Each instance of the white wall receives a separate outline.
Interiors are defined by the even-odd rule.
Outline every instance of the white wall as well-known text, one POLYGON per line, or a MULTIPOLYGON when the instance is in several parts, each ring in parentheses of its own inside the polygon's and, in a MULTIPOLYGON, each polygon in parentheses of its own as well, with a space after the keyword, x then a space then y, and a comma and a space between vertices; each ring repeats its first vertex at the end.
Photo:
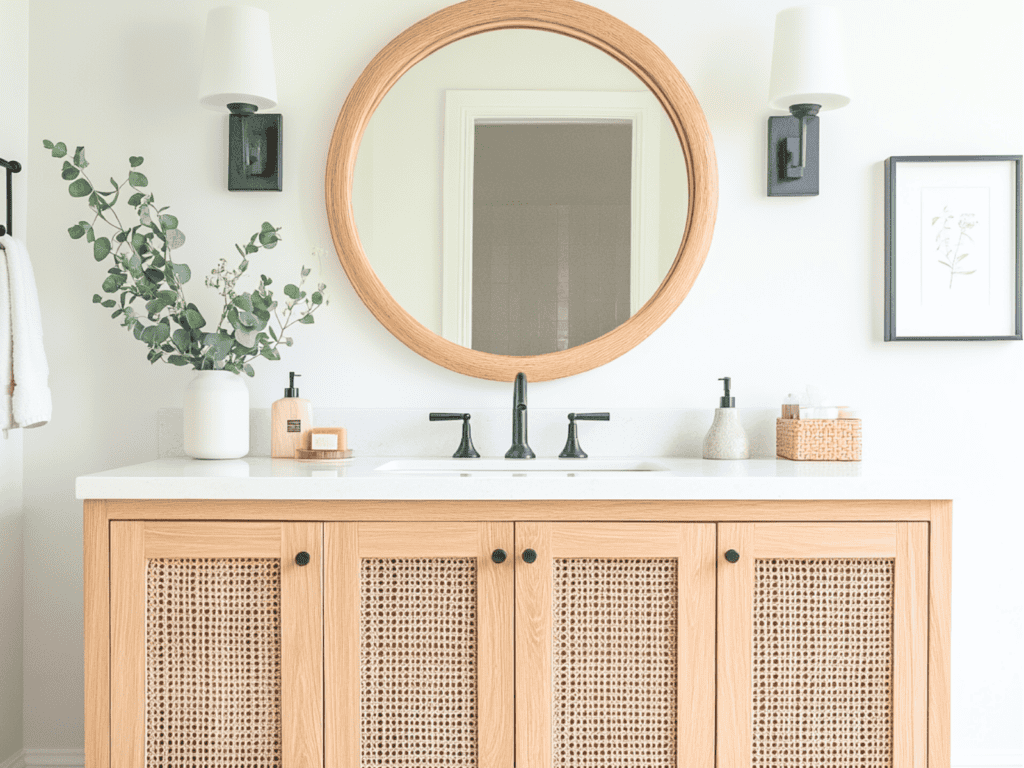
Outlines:
MULTIPOLYGON (((22 749, 23 644, 23 574, 22 551, 23 527, 23 440, 21 430, 13 430, 6 440, 0 433, 0 764, 22 749)), ((4 38, 0 63, 0 157, 25 163, 27 154, 29 0, 0 0, 0 17, 4 38)), ((14 196, 12 218, 14 234, 21 238, 25 236, 27 201, 25 182, 27 171, 13 176, 14 196)), ((6 173, 0 168, 0 217, 6 222, 6 173)))
MULTIPOLYGON (((1023 534, 1019 480, 1024 412, 1024 343, 882 343, 882 160, 889 155, 1020 153, 1024 136, 1024 20, 1020 0, 984 0, 967 5, 953 0, 837 0, 847 10, 858 90, 850 107, 822 117, 822 194, 814 199, 765 198, 765 107, 774 15, 791 0, 722 0, 716 3, 680 3, 673 0, 591 0, 652 38, 682 70, 703 104, 716 142, 722 189, 714 245, 700 278, 679 311, 636 350, 594 372, 531 387, 531 405, 540 408, 714 407, 719 393, 718 376, 731 375, 740 406, 776 406, 787 392, 813 381, 866 411, 865 452, 878 461, 918 457, 963 476, 965 492, 955 505, 953 693, 953 751, 956 765, 1021 765, 1022 599, 1016 555, 995 556, 1023 534)), ((444 3, 440 0, 405 0, 400 3, 261 0, 273 19, 286 168, 283 193, 228 193, 225 188, 226 116, 202 110, 195 99, 205 14, 219 0, 134 3, 98 0, 74 15, 61 0, 33 0, 31 17, 29 231, 40 282, 55 401, 53 424, 25 437, 25 744, 36 748, 82 746, 81 507, 72 497, 75 475, 154 458, 156 409, 180 404, 188 371, 147 365, 143 350, 89 302, 103 272, 82 244, 69 241, 64 230, 82 214, 38 143, 44 138, 86 145, 98 178, 124 174, 128 154, 141 154, 159 202, 172 205, 189 240, 185 251, 197 276, 267 220, 285 227, 281 247, 256 259, 258 268, 280 280, 295 273, 313 245, 330 245, 321 189, 327 148, 337 111, 362 68, 391 37, 444 3)), ((280 364, 257 364, 251 404, 265 408, 280 395, 288 369, 303 372, 302 394, 324 406, 480 409, 507 402, 509 385, 462 377, 417 357, 381 328, 356 298, 335 260, 322 265, 333 301, 312 327, 303 327, 280 364)))

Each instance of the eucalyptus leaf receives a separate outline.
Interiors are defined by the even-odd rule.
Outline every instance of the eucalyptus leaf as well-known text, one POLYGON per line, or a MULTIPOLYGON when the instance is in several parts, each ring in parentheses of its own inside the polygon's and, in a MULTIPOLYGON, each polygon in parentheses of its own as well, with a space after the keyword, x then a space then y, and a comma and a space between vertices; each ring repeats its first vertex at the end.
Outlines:
POLYGON ((191 361, 187 358, 181 355, 168 355, 167 361, 173 365, 180 366, 184 366, 189 365, 191 361))
POLYGON ((58 158, 64 157, 67 153, 67 148, 65 142, 59 142, 53 146, 51 153, 52 156, 58 158))
POLYGON ((307 314, 298 321, 303 324, 312 324, 316 321, 312 314, 307 314))
POLYGON ((77 147, 73 157, 74 165, 82 169, 88 167, 89 163, 85 160, 84 147, 80 146, 77 147))
POLYGON ((113 299, 109 299, 101 303, 104 308, 112 308, 116 306, 117 302, 113 299))
POLYGON ((69 162, 65 160, 61 175, 64 180, 69 181, 76 179, 80 173, 79 169, 75 167, 69 162))
POLYGON ((174 228, 166 230, 163 236, 168 247, 173 250, 179 248, 185 244, 185 235, 181 230, 174 228))
POLYGON ((193 308, 188 308, 185 313, 185 318, 189 328, 196 330, 201 329, 207 323, 199 311, 193 308))
POLYGON ((128 197, 128 204, 134 207, 139 205, 143 197, 143 193, 137 192, 128 197))
POLYGON ((249 364, 245 364, 243 367, 243 371, 250 377, 254 377, 255 373, 253 367, 249 364))
POLYGON ((148 180, 146 176, 140 172, 135 171, 131 171, 128 178, 129 184, 134 187, 146 187, 148 184, 148 180))
POLYGON ((54 146, 53 142, 49 140, 44 139, 42 143, 43 143, 44 148, 48 149, 52 149, 54 146))
POLYGON ((312 293, 311 300, 314 305, 319 305, 323 303, 323 295, 319 291, 312 293))
POLYGON ((188 282, 191 278, 191 270, 187 264, 172 264, 171 268, 177 281, 182 285, 188 282))
POLYGON ((72 239, 79 239, 85 235, 85 229, 80 225, 74 225, 67 230, 69 234, 72 239))
POLYGON ((178 225, 178 220, 175 216, 167 214, 159 215, 159 221, 161 225, 165 230, 176 229, 178 225))
POLYGON ((69 185, 69 194, 73 197, 84 197, 88 195, 92 192, 92 188, 88 181, 83 178, 78 178, 69 185))
POLYGON ((253 348, 256 344, 258 335, 258 331, 248 331, 236 330, 234 336, 236 342, 249 349, 253 348))
POLYGON ((127 278, 124 274, 116 275, 111 274, 105 279, 102 285, 102 289, 107 293, 115 293, 126 283, 127 278))
POLYGON ((130 156, 129 159, 130 166, 133 168, 137 167, 143 163, 144 159, 142 156, 130 156))
POLYGON ((94 294, 93 299, 92 298, 93 303, 100 303, 103 301, 102 297, 98 294, 94 294))
POLYGON ((300 299, 301 291, 297 286, 293 284, 289 284, 284 287, 284 292, 286 296, 294 300, 300 299))
POLYGON ((232 300, 232 304, 242 310, 248 312, 252 312, 253 308, 253 303, 251 295, 242 294, 234 297, 232 300))
POLYGON ((111 252, 111 243, 109 239, 105 237, 100 237, 93 242, 94 259, 97 261, 102 261, 111 252))

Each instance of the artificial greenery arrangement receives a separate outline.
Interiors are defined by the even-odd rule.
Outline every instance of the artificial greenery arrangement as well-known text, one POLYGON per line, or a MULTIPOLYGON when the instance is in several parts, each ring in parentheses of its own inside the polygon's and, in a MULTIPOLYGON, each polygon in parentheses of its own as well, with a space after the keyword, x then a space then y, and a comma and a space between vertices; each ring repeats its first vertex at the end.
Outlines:
MULTIPOLYGON (((167 207, 157 208, 153 193, 145 191, 149 179, 139 170, 144 158, 130 156, 128 178, 120 184, 110 178, 111 191, 99 191, 85 172, 88 165, 83 147, 78 147, 69 161, 65 158, 60 176, 70 183, 68 190, 73 198, 86 198, 92 213, 91 221, 83 220, 67 229, 71 239, 84 239, 93 245, 93 256, 99 263, 111 257, 113 263, 101 288, 110 298, 95 294, 92 302, 114 311, 110 314, 149 348, 147 357, 152 364, 164 359, 177 367, 190 365, 199 370, 222 370, 254 376, 251 361, 260 356, 270 360, 281 359, 277 346, 293 344, 286 332, 296 324, 313 324, 315 311, 326 303, 323 283, 309 293, 302 289, 311 270, 302 266, 299 283, 284 285, 284 306, 274 299, 271 279, 261 273, 258 286, 252 292, 240 292, 236 286, 250 266, 250 257, 265 249, 272 249, 280 242, 279 229, 267 223, 243 245, 236 245, 241 261, 233 270, 222 258, 204 282, 219 293, 224 303, 218 323, 212 329, 195 304, 186 300, 185 287, 192 277, 189 266, 171 257, 185 242, 185 237, 167 207), (138 219, 138 225, 124 226, 115 208, 123 192, 138 219), (98 236, 94 228, 100 221, 112 228, 111 236, 98 236)), ((46 140, 42 144, 57 159, 68 155, 67 145, 46 140)))

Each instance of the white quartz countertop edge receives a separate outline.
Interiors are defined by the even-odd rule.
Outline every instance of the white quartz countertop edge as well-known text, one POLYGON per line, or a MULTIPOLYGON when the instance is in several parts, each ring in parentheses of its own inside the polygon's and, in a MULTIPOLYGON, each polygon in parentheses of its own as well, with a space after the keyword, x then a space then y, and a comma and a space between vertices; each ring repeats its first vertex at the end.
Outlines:
POLYGON ((394 459, 362 457, 343 464, 324 465, 258 457, 222 462, 178 458, 158 460, 76 478, 77 499, 342 500, 784 500, 940 500, 956 498, 955 480, 947 473, 907 467, 838 462, 792 462, 783 460, 711 461, 696 459, 652 458, 666 470, 653 472, 574 472, 544 472, 529 472, 529 462, 523 462, 523 473, 472 473, 472 460, 466 460, 470 476, 457 472, 431 474, 382 472, 378 468, 394 459))

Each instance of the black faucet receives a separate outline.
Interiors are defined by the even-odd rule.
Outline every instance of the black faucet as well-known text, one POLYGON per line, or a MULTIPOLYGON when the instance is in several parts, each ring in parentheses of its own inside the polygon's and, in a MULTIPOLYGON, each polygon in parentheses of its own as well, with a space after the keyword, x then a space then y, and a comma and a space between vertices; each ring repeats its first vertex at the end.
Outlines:
POLYGON ((506 459, 532 459, 536 456, 529 446, 527 440, 527 403, 526 388, 527 382, 525 373, 519 372, 515 379, 513 397, 512 430, 512 445, 505 455, 506 459))

